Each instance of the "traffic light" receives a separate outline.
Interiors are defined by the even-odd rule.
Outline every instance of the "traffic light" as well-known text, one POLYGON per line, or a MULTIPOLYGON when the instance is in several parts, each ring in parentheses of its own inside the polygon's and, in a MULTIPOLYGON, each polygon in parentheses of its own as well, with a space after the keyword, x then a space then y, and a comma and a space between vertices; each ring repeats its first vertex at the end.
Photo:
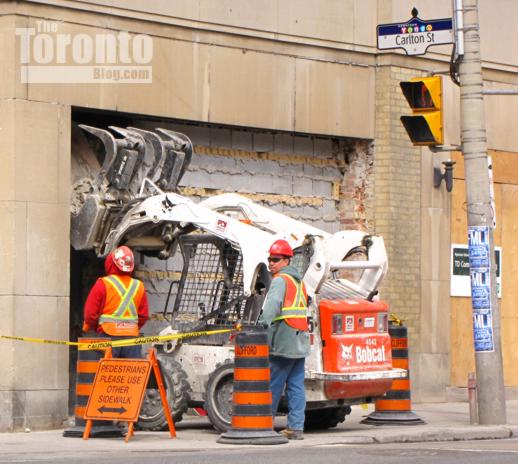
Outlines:
POLYGON ((409 81, 404 82, 400 82, 401 89, 413 112, 413 116, 401 116, 401 120, 413 144, 418 145, 434 146, 443 144, 442 88, 442 80, 441 76, 432 76, 434 77, 417 78, 413 78, 409 81))

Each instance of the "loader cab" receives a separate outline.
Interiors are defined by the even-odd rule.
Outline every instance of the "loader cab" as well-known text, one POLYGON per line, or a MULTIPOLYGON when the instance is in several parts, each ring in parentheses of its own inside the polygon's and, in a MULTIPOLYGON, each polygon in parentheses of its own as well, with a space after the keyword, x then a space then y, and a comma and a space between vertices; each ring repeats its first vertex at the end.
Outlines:
MULTIPOLYGON (((256 268, 253 281, 254 287, 250 296, 245 296, 243 281, 243 256, 238 246, 215 235, 196 231, 177 237, 176 252, 167 260, 168 274, 171 278, 164 307, 163 314, 170 323, 172 328, 181 332, 207 330, 218 328, 231 327, 237 323, 256 324, 263 302, 271 281, 271 277, 265 264, 260 262, 256 268)), ((218 345, 222 342, 213 336, 212 341, 218 345)))
POLYGON ((308 237, 301 246, 294 249, 294 255, 291 261, 291 265, 296 268, 303 278, 310 265, 311 258, 313 255, 313 239, 310 237, 308 237))

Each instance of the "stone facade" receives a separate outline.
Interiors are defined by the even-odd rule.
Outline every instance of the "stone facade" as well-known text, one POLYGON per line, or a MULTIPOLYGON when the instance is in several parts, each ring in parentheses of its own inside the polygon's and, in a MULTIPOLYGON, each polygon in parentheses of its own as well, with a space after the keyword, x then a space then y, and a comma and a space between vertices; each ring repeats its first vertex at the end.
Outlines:
MULTIPOLYGON (((0 156, 5 174, 0 201, 2 212, 2 239, 0 272, 3 276, 0 293, 1 306, 0 329, 1 334, 16 334, 20 336, 64 340, 68 340, 69 297, 69 248, 70 108, 54 104, 11 99, 0 101, 3 141, 0 156), (27 131, 31 131, 32 137, 26 137, 27 131)), ((18 430, 26 428, 60 426, 67 411, 68 395, 68 351, 59 346, 41 346, 12 341, 2 341, 2 356, 0 360, 0 369, 4 373, 0 381, 0 430, 18 430)))
MULTIPOLYGON (((80 281, 84 284, 93 276, 77 276, 82 264, 72 255, 74 274, 70 280, 69 206, 72 122, 107 125, 127 121, 145 128, 166 124, 190 135, 198 151, 181 187, 183 193, 199 199, 218 191, 237 191, 271 207, 329 231, 342 227, 366 230, 384 236, 391 269, 380 291, 391 310, 409 326, 413 396, 420 401, 444 399, 455 367, 451 362, 450 347, 450 306, 457 304, 449 295, 450 216, 452 203, 444 188, 433 188, 433 171, 447 156, 412 147, 398 117, 410 111, 399 89, 399 81, 433 72, 444 75, 446 143, 459 143, 458 89, 447 79, 451 46, 433 47, 422 57, 408 56, 400 51, 377 52, 375 25, 406 20, 413 6, 412 2, 350 0, 321 2, 316 15, 313 0, 274 0, 257 4, 257 0, 181 1, 41 0, 0 2, 0 156, 0 207, 2 211, 0 259, 0 334, 65 340, 78 335, 80 324, 77 315, 85 289, 69 290, 80 281), (152 83, 146 85, 111 82, 88 84, 23 83, 22 50, 17 29, 31 28, 42 33, 50 25, 63 35, 145 34, 153 41, 152 83), (88 121, 74 119, 80 112, 88 121)), ((0 395, 0 431, 55 427, 67 416, 69 354, 64 347, 31 345, 2 340, 0 395)), ((509 44, 518 33, 504 22, 518 14, 518 6, 507 2, 505 19, 493 2, 481 2, 480 11, 485 84, 490 88, 517 89, 515 52, 494 38, 504 30, 509 44)), ((518 100, 499 96, 486 101, 489 148, 518 153, 518 141, 514 129, 518 100)), ((422 18, 451 16, 451 0, 423 0, 419 10, 422 18)), ((508 242, 504 256, 514 256, 513 244, 508 242)), ((506 317, 513 321, 514 310, 508 302, 506 317)), ((516 288, 515 280, 507 280, 505 288, 516 288)), ((514 373, 506 386, 514 388, 514 373)), ((157 283, 156 295, 164 294, 157 283)))

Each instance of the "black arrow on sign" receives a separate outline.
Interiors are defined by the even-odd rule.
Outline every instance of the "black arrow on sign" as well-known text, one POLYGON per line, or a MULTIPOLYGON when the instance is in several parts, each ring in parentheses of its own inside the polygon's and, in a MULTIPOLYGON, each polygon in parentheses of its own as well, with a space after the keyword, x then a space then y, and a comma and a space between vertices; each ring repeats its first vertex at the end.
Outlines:
POLYGON ((106 412, 107 413, 112 412, 122 414, 127 411, 124 407, 115 408, 107 407, 103 405, 99 409, 98 407, 98 411, 102 414, 106 412))

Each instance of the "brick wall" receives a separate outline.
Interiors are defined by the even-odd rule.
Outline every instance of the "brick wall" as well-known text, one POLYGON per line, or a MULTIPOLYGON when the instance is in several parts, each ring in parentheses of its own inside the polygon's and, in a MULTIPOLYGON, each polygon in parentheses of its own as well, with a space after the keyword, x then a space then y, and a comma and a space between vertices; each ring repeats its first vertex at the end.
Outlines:
POLYGON ((398 83, 416 76, 416 71, 395 67, 378 67, 376 74, 376 139, 374 147, 374 174, 375 194, 374 198, 375 232, 384 237, 389 261, 389 271, 380 290, 381 297, 390 304, 390 310, 405 321, 409 329, 410 344, 416 347, 419 336, 420 298, 420 213, 421 169, 420 150, 411 145, 406 132, 399 119, 401 115, 411 113, 398 83))

